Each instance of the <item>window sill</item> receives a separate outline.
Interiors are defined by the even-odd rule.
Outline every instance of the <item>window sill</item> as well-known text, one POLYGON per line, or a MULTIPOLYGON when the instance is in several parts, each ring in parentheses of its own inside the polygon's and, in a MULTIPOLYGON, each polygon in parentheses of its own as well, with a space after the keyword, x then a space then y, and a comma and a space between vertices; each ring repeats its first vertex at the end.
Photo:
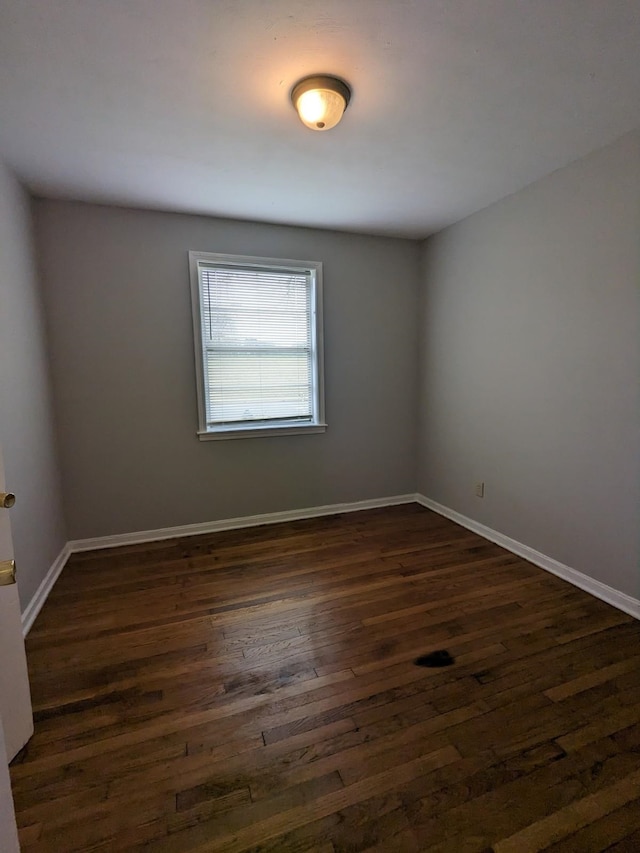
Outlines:
POLYGON ((197 433, 200 441, 242 439, 288 435, 325 433, 327 427, 327 423, 315 423, 313 424, 287 425, 278 425, 240 428, 234 427, 217 429, 209 431, 201 431, 197 433))

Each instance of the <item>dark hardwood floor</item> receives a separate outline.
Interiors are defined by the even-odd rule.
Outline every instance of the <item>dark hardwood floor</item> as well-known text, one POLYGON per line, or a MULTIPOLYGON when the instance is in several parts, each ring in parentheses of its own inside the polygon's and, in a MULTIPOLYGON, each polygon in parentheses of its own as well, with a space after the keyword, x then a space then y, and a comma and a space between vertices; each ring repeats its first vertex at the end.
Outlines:
POLYGON ((524 853, 582 853, 640 851, 640 623, 536 567, 417 505, 404 506, 75 555, 69 562, 29 636, 27 644, 35 717, 35 735, 12 774, 21 841, 25 851, 144 851, 185 853, 217 851, 410 851, 524 853), (431 669, 414 665, 416 656, 446 648, 455 658, 454 666, 431 669))

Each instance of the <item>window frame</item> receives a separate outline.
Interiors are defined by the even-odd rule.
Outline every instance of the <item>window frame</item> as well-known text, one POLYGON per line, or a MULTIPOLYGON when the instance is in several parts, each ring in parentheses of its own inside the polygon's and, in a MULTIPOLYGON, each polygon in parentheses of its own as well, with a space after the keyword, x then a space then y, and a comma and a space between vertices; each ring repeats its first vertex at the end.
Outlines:
POLYGON ((220 440, 271 436, 322 433, 326 431, 324 395, 324 367, 322 293, 322 263, 318 262, 194 251, 189 251, 189 260, 195 359, 198 418, 197 436, 201 440, 220 440), (206 352, 202 332, 202 294, 200 280, 200 266, 215 265, 236 266, 242 269, 269 269, 302 273, 310 275, 312 382, 312 417, 308 422, 284 419, 268 423, 252 422, 215 426, 207 423, 207 415, 204 361, 206 352))

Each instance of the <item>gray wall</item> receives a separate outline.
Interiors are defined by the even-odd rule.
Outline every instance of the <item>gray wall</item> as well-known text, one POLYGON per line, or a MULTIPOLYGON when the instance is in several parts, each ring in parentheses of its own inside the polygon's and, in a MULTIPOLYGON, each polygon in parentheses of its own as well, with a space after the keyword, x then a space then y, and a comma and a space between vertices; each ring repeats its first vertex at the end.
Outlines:
POLYGON ((420 455, 419 492, 632 596, 640 595, 639 548, 640 471, 639 442, 640 133, 634 133, 438 234, 426 242, 421 316, 420 455), (480 500, 473 495, 474 481, 486 481, 486 497, 480 500))
POLYGON ((12 530, 18 572, 20 597, 23 609, 29 602, 66 541, 56 452, 42 307, 33 258, 30 211, 28 198, 11 173, 0 162, 0 436, 5 464, 7 487, 17 495, 17 503, 11 511, 12 530))
POLYGON ((415 242, 172 214, 39 200, 35 209, 50 336, 70 538, 82 538, 340 502, 382 497, 414 491, 417 426, 417 312, 420 246, 415 242), (208 251, 322 261, 324 265, 325 374, 328 431, 324 434, 200 443, 196 436, 197 416, 187 250, 208 251))

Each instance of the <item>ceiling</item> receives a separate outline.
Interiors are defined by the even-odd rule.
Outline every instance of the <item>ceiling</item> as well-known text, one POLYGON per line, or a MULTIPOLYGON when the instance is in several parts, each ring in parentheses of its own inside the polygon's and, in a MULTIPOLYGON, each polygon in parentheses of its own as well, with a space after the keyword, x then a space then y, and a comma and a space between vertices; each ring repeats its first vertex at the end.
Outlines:
POLYGON ((614 139, 640 124, 640 0, 282 0, 0 0, 0 154, 34 194, 383 234, 424 237, 614 139), (340 126, 322 134, 301 125, 288 99, 291 88, 303 75, 334 73, 350 81, 354 96, 340 126))

